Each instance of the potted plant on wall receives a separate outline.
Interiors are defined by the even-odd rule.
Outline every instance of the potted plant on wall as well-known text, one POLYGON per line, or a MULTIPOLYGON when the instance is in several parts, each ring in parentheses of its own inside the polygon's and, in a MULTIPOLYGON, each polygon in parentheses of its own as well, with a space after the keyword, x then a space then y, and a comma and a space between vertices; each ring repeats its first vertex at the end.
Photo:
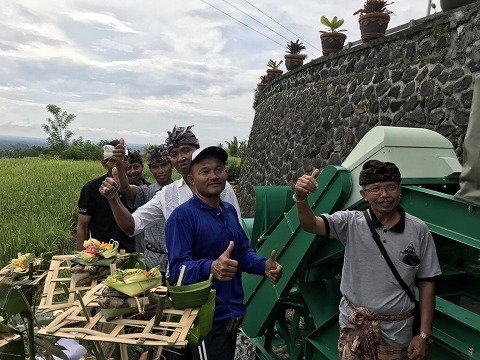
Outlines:
POLYGON ((260 92, 264 90, 268 84, 268 82, 267 75, 265 74, 260 76, 260 83, 257 83, 257 90, 260 92))
POLYGON ((283 62, 283 60, 278 61, 280 62, 275 61, 271 58, 267 64, 267 71, 266 69, 268 83, 269 82, 282 75, 283 74, 283 70, 279 69, 280 66, 283 62))
POLYGON ((362 41, 364 42, 384 36, 389 22, 392 11, 388 10, 386 6, 393 4, 393 2, 388 4, 386 0, 365 0, 364 7, 356 11, 353 15, 360 14, 359 21, 362 41))
POLYGON ((306 54, 301 54, 302 50, 306 49, 302 41, 301 43, 298 38, 295 42, 291 41, 287 44, 287 53, 284 57, 285 61, 285 66, 287 69, 289 71, 303 65, 303 62, 306 57, 306 54))
POLYGON ((348 31, 345 29, 338 29, 343 25, 344 21, 343 19, 338 19, 336 15, 331 21, 326 16, 321 16, 321 23, 327 27, 328 31, 324 31, 320 30, 321 35, 320 36, 323 56, 328 54, 342 50, 347 36, 341 32, 348 31))

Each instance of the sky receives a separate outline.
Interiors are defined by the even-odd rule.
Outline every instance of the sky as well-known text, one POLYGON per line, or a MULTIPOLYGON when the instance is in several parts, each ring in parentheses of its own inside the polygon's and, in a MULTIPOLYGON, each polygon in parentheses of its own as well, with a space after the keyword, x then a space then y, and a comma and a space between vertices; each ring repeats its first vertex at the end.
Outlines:
MULTIPOLYGON (((47 138, 42 126, 51 115, 45 108, 50 103, 77 117, 70 125, 74 139, 81 137, 94 142, 124 137, 127 143, 144 144, 162 144, 173 126, 195 125, 192 129, 204 147, 233 140, 248 140, 255 113, 252 107, 255 89, 269 59, 282 60, 285 53, 287 42, 300 38, 306 47, 307 62, 321 56, 319 30, 325 30, 320 21, 321 16, 344 18, 348 43, 359 40, 358 17, 352 14, 363 5, 364 0, 297 0, 292 2, 264 0, 182 0, 173 1, 153 0, 47 0, 2 0, 0 30, 0 135, 47 138)), ((428 0, 397 0, 389 7, 393 12, 389 28, 427 16, 428 0)), ((439 0, 434 0, 439 11, 439 0)))

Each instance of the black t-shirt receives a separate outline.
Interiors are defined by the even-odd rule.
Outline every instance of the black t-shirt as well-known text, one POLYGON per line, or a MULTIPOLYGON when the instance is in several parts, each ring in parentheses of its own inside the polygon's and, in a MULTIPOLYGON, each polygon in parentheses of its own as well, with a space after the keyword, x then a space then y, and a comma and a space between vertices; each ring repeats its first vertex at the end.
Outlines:
MULTIPOLYGON (((78 202, 78 213, 85 215, 91 216, 89 229, 92 237, 100 241, 109 243, 110 239, 118 241, 119 245, 119 249, 123 249, 129 253, 135 252, 135 240, 118 227, 107 199, 99 193, 99 189, 102 183, 108 175, 94 179, 85 184, 82 188, 78 202)), ((127 206, 127 201, 126 197, 119 193, 121 201, 128 210, 133 213, 133 210, 127 206)))

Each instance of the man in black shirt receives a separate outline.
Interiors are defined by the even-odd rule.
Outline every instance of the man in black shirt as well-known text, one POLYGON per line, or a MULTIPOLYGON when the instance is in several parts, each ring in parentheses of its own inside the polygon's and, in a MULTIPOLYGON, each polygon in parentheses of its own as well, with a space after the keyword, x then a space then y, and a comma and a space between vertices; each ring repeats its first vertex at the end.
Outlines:
MULTIPOLYGON (((129 253, 135 252, 135 241, 121 230, 116 223, 110 206, 107 199, 99 193, 99 189, 103 181, 107 176, 111 176, 111 170, 116 164, 115 160, 112 158, 114 146, 118 144, 119 140, 115 140, 104 146, 104 153, 102 162, 102 166, 107 170, 107 174, 92 180, 85 184, 82 188, 78 202, 77 239, 76 244, 76 248, 79 252, 84 249, 83 242, 90 238, 94 238, 100 241, 108 243, 112 239, 118 241, 119 245, 119 249, 123 249, 129 253)), ((127 206, 127 199, 121 194, 119 194, 122 202, 129 211, 134 211, 127 206)))

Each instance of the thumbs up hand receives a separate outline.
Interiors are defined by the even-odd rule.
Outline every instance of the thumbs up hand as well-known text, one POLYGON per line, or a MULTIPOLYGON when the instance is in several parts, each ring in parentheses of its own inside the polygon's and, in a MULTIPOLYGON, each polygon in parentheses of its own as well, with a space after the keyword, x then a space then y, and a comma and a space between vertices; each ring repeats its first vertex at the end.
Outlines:
POLYGON ((126 152, 125 151, 125 145, 124 138, 120 138, 119 140, 119 144, 114 147, 112 157, 115 161, 117 167, 123 167, 124 165, 126 152))
POLYGON ((211 272, 215 278, 221 281, 231 281, 235 275, 237 271, 238 266, 238 262, 236 260, 230 259, 231 253, 234 248, 234 242, 231 240, 228 246, 224 253, 220 255, 220 257, 212 262, 211 267, 211 272))
POLYGON ((283 268, 282 267, 276 260, 276 251, 272 250, 271 254, 268 260, 266 261, 265 266, 265 273, 272 283, 275 284, 279 281, 281 277, 283 272, 283 268))
POLYGON ((320 173, 320 169, 315 169, 311 175, 304 174, 298 179, 294 187, 296 200, 299 202, 303 202, 309 194, 314 192, 318 189, 318 185, 316 179, 320 173))
POLYGON ((118 173, 117 167, 113 167, 112 170, 112 174, 113 178, 111 177, 107 177, 102 183, 99 189, 99 191, 102 195, 108 199, 112 199, 113 198, 117 195, 118 191, 118 184, 120 183, 118 173))

